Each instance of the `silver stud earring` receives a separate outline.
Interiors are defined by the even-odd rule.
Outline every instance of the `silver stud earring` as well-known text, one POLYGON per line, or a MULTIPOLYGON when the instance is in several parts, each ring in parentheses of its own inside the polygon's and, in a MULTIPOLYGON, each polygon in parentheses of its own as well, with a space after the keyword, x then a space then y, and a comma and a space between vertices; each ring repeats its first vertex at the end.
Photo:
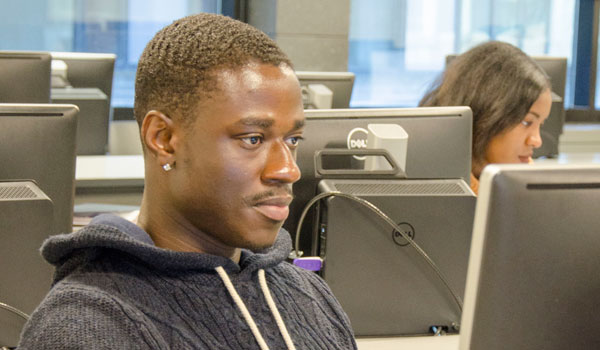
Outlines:
POLYGON ((168 163, 167 163, 162 166, 163 170, 167 172, 173 169, 173 167, 168 163))

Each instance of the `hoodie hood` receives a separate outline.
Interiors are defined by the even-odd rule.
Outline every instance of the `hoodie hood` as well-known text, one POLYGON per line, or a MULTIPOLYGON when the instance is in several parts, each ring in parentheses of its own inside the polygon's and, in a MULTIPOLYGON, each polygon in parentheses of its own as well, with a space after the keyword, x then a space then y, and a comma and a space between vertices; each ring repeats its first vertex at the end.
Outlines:
POLYGON ((116 250, 130 255, 159 270, 208 270, 212 271, 219 266, 229 273, 244 275, 251 275, 254 271, 275 266, 287 258, 291 249, 291 238, 287 231, 281 229, 273 245, 265 250, 254 252, 247 250, 242 251, 239 265, 225 257, 199 253, 173 251, 156 247, 150 236, 141 228, 128 220, 111 214, 103 214, 94 218, 90 224, 80 230, 70 234, 55 235, 47 239, 41 247, 42 257, 57 268, 55 282, 65 276, 74 268, 83 263, 95 259, 107 250, 116 250))

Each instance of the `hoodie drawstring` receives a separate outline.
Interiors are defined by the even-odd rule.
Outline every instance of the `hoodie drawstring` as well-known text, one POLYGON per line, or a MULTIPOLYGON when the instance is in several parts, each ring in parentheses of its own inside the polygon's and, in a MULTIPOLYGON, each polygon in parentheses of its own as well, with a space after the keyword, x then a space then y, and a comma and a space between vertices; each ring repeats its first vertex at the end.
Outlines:
POLYGON ((271 312, 275 319, 281 334, 289 350, 295 350, 295 347, 291 338, 286 328, 283 320, 278 310, 272 297, 266 281, 265 272, 262 268, 258 272, 260 286, 271 312))
MULTIPOLYGON (((215 269, 225 285, 227 290, 242 314, 247 324, 250 328, 261 350, 267 350, 269 349, 252 317, 249 312, 244 303, 235 289, 223 267, 220 266, 215 268, 215 269)), ((295 347, 272 297, 267 285, 264 270, 260 269, 258 272, 260 286, 266 301, 272 314, 275 319, 281 334, 289 350, 295 350, 295 347)))

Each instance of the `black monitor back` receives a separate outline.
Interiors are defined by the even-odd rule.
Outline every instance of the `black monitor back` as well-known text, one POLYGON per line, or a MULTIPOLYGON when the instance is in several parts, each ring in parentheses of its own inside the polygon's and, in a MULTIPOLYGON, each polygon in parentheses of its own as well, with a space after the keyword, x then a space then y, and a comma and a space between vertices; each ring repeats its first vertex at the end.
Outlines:
POLYGON ((116 55, 109 53, 93 53, 71 52, 51 52, 52 60, 62 60, 67 66, 67 80, 70 86, 78 88, 99 88, 107 97, 110 106, 112 90, 114 70, 116 55))
POLYGON ((53 233, 72 232, 72 227, 75 179, 76 145, 76 133, 78 108, 73 105, 31 104, 0 104, 0 159, 2 163, 0 170, 0 180, 34 180, 38 185, 50 198, 54 203, 55 226, 53 233))
POLYGON ((50 103, 50 89, 51 57, 49 53, 45 52, 11 51, 0 51, 0 103, 50 103))
POLYGON ((324 194, 336 191, 354 195, 368 201, 384 213, 421 247, 441 272, 443 278, 439 276, 422 255, 389 224, 369 208, 346 198, 331 197, 319 206, 320 255, 324 260, 323 276, 348 315, 357 336, 401 336, 433 334, 435 328, 451 333, 457 333, 461 317, 461 306, 466 278, 475 202, 475 196, 463 179, 433 180, 340 180, 322 180, 318 187, 324 194))
POLYGON ((77 105, 79 109, 77 131, 76 150, 78 155, 103 155, 107 152, 109 128, 110 110, 109 102, 106 95, 99 88, 81 88, 68 87, 64 88, 52 88, 52 102, 59 104, 72 104, 77 105))
POLYGON ((534 60, 546 73, 549 77, 551 81, 552 87, 552 91, 556 93, 560 98, 564 100, 565 96, 566 87, 567 67, 567 57, 541 56, 531 56, 534 60))
POLYGON ((297 71, 296 74, 300 82, 301 86, 306 86, 310 84, 321 84, 326 86, 333 93, 332 108, 349 108, 351 98, 354 84, 355 76, 353 72, 329 72, 307 71, 297 71))
MULTIPOLYGON (((301 179, 293 185, 295 197, 290 206, 290 215, 283 226, 294 235, 301 213, 305 206, 318 192, 317 186, 320 180, 328 178, 343 178, 344 174, 340 175, 325 173, 316 165, 317 153, 324 150, 355 150, 354 145, 360 151, 365 147, 368 136, 368 124, 396 124, 402 127, 408 134, 405 175, 410 179, 462 179, 469 184, 471 163, 472 113, 469 107, 424 107, 418 108, 349 109, 305 110, 306 120, 304 138, 297 151, 297 162, 302 174, 301 179)), ((301 249, 305 251, 310 250, 316 231, 310 214, 302 227, 301 249)), ((347 166, 364 170, 364 161, 351 156, 346 158, 351 160, 347 166)), ((376 174, 367 173, 362 175, 367 180, 377 178, 376 174)), ((325 159, 322 165, 327 165, 325 159)))
POLYGON ((0 346, 15 347, 18 343, 20 332, 26 320, 26 316, 31 314, 44 297, 51 285, 53 269, 40 255, 39 249, 43 242, 49 235, 53 226, 53 203, 35 183, 30 181, 8 182, 0 182, 0 303, 4 303, 5 307, 0 308, 0 346))

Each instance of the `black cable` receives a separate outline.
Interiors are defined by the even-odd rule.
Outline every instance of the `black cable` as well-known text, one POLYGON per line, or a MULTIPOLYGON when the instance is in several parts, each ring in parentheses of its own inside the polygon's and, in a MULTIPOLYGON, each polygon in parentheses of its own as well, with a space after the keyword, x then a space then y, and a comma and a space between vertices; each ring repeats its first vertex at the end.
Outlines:
POLYGON ((24 312, 16 308, 4 303, 0 302, 0 308, 2 308, 18 315, 23 318, 27 321, 29 320, 30 316, 24 312))
POLYGON ((329 197, 341 197, 353 200, 365 206, 373 211, 382 218, 396 230, 401 234, 404 239, 421 255, 441 280, 452 296, 457 305, 459 310, 462 312, 462 300, 452 288, 442 272, 424 250, 393 221, 386 214, 373 204, 366 200, 353 195, 337 191, 328 192, 320 194, 312 198, 305 207, 300 217, 296 231, 294 252, 298 258, 302 255, 299 250, 300 234, 302 225, 306 215, 311 207, 320 200, 329 197))

